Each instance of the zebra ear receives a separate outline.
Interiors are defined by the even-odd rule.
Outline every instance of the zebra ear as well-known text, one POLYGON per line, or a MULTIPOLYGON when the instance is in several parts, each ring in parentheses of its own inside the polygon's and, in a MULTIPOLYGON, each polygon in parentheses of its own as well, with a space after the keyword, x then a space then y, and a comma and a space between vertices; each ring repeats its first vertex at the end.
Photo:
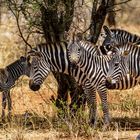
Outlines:
POLYGON ((27 60, 26 57, 22 56, 21 55, 20 59, 23 63, 24 62, 27 60))
POLYGON ((9 74, 8 73, 7 68, 3 69, 0 69, 0 74, 4 76, 6 78, 7 78, 9 74))
POLYGON ((0 69, 0 82, 5 84, 7 82, 9 74, 8 73, 7 68, 3 69, 0 69))
POLYGON ((27 59, 27 62, 31 61, 30 60, 30 56, 28 55, 26 59, 27 59))
POLYGON ((76 38, 75 36, 75 40, 79 42, 80 41, 84 38, 83 37, 82 33, 77 33, 76 38))
POLYGON ((109 38, 112 38, 114 34, 112 32, 108 27, 104 25, 103 28, 106 34, 109 38))

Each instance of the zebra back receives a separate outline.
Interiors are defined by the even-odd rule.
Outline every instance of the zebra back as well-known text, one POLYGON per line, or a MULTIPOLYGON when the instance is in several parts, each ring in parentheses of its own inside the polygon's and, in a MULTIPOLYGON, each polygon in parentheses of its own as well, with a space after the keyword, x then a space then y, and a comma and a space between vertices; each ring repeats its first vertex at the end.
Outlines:
POLYGON ((106 36, 103 42, 101 49, 102 51, 106 52, 106 55, 112 48, 112 46, 117 45, 124 45, 130 42, 131 43, 135 45, 140 45, 140 36, 131 33, 121 29, 110 29, 106 26, 103 27, 103 28, 105 32, 106 36))
POLYGON ((0 88, 3 90, 7 90, 12 87, 15 83, 15 82, 21 75, 25 75, 29 76, 30 74, 29 75, 30 71, 30 64, 27 60, 26 57, 21 56, 20 59, 17 60, 9 65, 4 69, 3 70, 4 72, 5 70, 7 74, 5 74, 5 77, 2 77, 6 79, 2 81, 0 83, 0 88))

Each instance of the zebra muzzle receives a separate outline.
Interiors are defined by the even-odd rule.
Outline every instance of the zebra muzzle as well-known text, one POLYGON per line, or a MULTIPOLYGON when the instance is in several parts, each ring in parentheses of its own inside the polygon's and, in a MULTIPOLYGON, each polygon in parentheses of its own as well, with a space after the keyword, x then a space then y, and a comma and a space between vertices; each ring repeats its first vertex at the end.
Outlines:
POLYGON ((31 90, 36 91, 38 91, 40 89, 40 85, 33 82, 33 80, 30 80, 29 82, 29 86, 31 90))
POLYGON ((106 79, 108 83, 113 84, 117 83, 115 82, 117 81, 111 78, 112 77, 107 77, 106 79))
POLYGON ((106 77, 106 79, 110 84, 112 81, 111 77, 106 77))

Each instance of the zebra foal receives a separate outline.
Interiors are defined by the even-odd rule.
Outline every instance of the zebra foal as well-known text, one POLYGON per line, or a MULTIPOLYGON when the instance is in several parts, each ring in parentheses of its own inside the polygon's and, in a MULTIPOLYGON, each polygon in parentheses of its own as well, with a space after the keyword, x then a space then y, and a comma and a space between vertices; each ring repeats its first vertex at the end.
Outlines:
POLYGON ((2 121, 6 120, 5 119, 5 111, 7 103, 8 103, 8 120, 10 120, 11 116, 12 103, 10 93, 10 89, 14 86, 15 82, 20 76, 25 75, 29 77, 30 73, 30 64, 26 58, 26 57, 21 56, 20 59, 19 59, 7 66, 3 69, 0 69, 0 90, 2 93, 2 113, 1 118, 2 116, 2 121))

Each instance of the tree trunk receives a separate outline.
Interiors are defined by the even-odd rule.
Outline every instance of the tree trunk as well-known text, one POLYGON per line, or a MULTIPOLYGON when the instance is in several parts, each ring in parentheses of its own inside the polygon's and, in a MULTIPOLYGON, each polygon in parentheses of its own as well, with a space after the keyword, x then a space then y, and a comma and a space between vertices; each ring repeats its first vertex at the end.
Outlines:
MULTIPOLYGON (((48 0, 48 4, 47 2, 48 7, 46 9, 42 4, 41 8, 42 18, 42 26, 44 33, 47 44, 48 43, 58 42, 62 40, 64 36, 64 32, 69 30, 70 26, 72 22, 74 9, 74 4, 75 0, 62 0, 63 3, 65 7, 65 15, 62 10, 58 14, 57 7, 59 3, 57 3, 53 0, 48 0)), ((83 94, 83 89, 82 91, 81 87, 78 87, 76 82, 75 82, 74 78, 65 74, 54 72, 54 76, 56 79, 58 83, 58 97, 56 101, 56 106, 59 108, 64 110, 64 109, 67 104, 68 91, 70 91, 71 99, 71 105, 69 106, 73 106, 75 104, 76 104, 78 108, 82 102, 81 94, 83 94), (78 102, 75 102, 76 101, 78 102)))
POLYGON ((109 24, 111 24, 115 25, 115 16, 113 11, 114 7, 113 6, 115 2, 115 0, 102 0, 100 5, 98 7, 97 3, 100 1, 98 0, 94 0, 93 5, 91 19, 91 20, 90 37, 91 35, 90 40, 90 41, 95 44, 96 44, 99 36, 107 14, 109 14, 108 16, 108 20, 109 24))
POLYGON ((109 2, 110 12, 108 12, 107 21, 110 27, 111 26, 116 26, 115 14, 114 9, 115 0, 112 0, 109 2))

